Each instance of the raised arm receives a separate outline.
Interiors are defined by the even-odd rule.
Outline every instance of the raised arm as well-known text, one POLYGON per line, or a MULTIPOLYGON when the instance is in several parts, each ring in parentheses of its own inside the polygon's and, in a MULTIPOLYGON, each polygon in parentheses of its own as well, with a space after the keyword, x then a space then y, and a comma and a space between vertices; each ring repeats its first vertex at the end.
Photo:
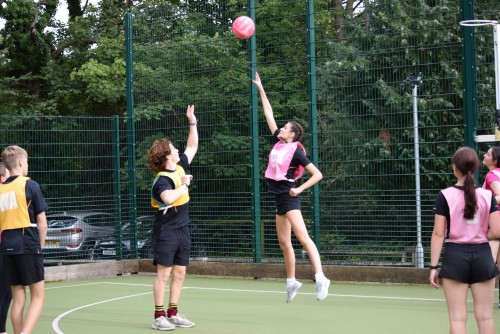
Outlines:
POLYGON ((198 148, 198 143, 197 120, 194 114, 194 105, 188 105, 186 113, 189 123, 189 134, 185 151, 184 152, 188 159, 189 163, 193 160, 198 148))
POLYGON ((256 73, 255 80, 251 80, 255 84, 259 91, 261 99, 265 117, 269 128, 272 134, 278 129, 278 127, 276 123, 273 115, 273 111, 262 84, 258 73, 256 73))

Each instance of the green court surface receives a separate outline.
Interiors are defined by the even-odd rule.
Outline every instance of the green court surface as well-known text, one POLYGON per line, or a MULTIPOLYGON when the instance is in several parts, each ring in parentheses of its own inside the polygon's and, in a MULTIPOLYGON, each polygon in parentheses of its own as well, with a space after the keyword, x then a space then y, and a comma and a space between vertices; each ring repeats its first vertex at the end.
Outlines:
MULTIPOLYGON (((377 334, 428 333, 449 333, 447 311, 442 289, 437 290, 427 286, 372 284, 332 283, 329 296, 322 302, 316 301, 313 281, 305 281, 298 295, 292 303, 286 305, 284 281, 226 278, 198 277, 187 276, 179 305, 179 311, 197 324, 192 328, 176 328, 175 333, 234 334, 276 333, 280 334, 363 333, 377 334)), ((133 275, 94 280, 46 283, 46 301, 42 315, 33 334, 64 333, 68 334, 111 333, 123 334, 132 333, 157 333, 151 327, 154 307, 152 291, 153 275, 133 275)), ((477 333, 470 293, 468 333, 477 333)), ((500 332, 500 309, 495 309, 496 330, 500 332)), ((13 333, 9 322, 8 331, 13 333)))

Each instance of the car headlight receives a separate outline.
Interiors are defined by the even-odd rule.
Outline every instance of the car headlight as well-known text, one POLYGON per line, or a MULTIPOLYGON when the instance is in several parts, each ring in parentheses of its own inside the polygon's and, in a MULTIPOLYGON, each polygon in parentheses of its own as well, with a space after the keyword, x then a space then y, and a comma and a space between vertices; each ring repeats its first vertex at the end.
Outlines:
POLYGON ((137 248, 140 249, 144 247, 148 241, 148 239, 144 239, 142 240, 138 240, 137 244, 137 248))

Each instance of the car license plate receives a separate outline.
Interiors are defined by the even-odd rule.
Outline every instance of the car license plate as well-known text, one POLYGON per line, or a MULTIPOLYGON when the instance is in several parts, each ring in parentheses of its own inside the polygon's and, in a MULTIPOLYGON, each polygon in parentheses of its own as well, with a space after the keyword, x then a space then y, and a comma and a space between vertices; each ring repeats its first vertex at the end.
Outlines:
POLYGON ((116 254, 116 250, 108 250, 104 249, 103 251, 103 255, 108 256, 115 256, 116 254))
POLYGON ((45 240, 45 241, 44 245, 49 246, 59 246, 59 241, 57 240, 45 240))

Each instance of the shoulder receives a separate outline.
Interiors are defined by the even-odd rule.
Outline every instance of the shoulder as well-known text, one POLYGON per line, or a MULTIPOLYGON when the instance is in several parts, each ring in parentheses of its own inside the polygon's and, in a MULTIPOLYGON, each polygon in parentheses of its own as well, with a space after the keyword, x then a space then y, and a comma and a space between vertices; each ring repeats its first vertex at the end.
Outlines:
POLYGON ((180 166, 184 169, 187 169, 189 166, 189 161, 187 155, 183 153, 182 152, 179 156, 180 160, 178 164, 180 166))
POLYGON ((500 179, 500 168, 495 168, 491 170, 486 174, 486 181, 490 183, 495 181, 499 181, 500 179))
POLYGON ((478 187, 475 189, 477 194, 481 194, 480 195, 485 197, 488 198, 492 197, 492 192, 489 190, 487 190, 483 188, 478 187))
POLYGON ((310 162, 310 161, 307 157, 305 150, 297 144, 296 150, 295 150, 294 154, 294 158, 300 159, 301 161, 310 162))
POLYGON ((31 187, 38 188, 40 187, 38 183, 36 181, 29 179, 26 181, 26 185, 31 187))

